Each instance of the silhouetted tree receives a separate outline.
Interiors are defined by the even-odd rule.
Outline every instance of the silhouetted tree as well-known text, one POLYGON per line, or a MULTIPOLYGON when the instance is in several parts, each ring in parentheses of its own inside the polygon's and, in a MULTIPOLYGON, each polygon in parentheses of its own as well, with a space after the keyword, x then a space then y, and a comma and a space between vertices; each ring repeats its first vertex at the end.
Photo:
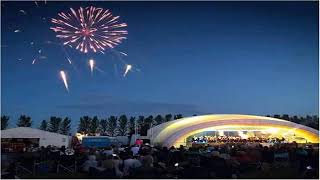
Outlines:
POLYGON ((40 127, 38 128, 41 130, 47 131, 48 125, 47 121, 45 120, 44 119, 41 123, 40 127))
POLYGON ((108 128, 108 134, 109 132, 110 136, 114 136, 116 134, 117 124, 117 117, 113 116, 110 116, 108 119, 108 126, 107 130, 108 128))
POLYGON ((127 135, 128 128, 127 123, 128 123, 128 119, 127 119, 126 115, 121 115, 118 120, 119 121, 118 124, 118 133, 120 136, 124 136, 127 135))
POLYGON ((71 119, 67 117, 65 118, 64 118, 61 124, 60 130, 61 134, 68 135, 70 131, 71 127, 71 119))
POLYGON ((146 118, 145 119, 143 124, 141 125, 140 130, 140 135, 145 136, 147 135, 147 130, 149 129, 153 122, 153 116, 151 115, 146 118))
POLYGON ((165 115, 165 121, 168 122, 172 120, 172 114, 169 114, 165 115))
POLYGON ((288 114, 283 114, 283 117, 282 115, 281 119, 288 120, 289 122, 290 118, 288 114))
POLYGON ((299 120, 298 116, 293 116, 291 119, 292 122, 299 123, 299 120))
POLYGON ((155 120, 155 125, 157 125, 161 124, 164 120, 162 116, 161 115, 157 115, 154 120, 155 120))
POLYGON ((182 114, 178 114, 174 116, 175 121, 176 119, 180 119, 183 118, 182 114))
POLYGON ((91 118, 88 116, 82 116, 84 117, 80 117, 80 122, 78 128, 78 132, 84 134, 88 134, 90 131, 91 118))
POLYGON ((101 119, 100 122, 100 127, 99 128, 101 133, 106 133, 108 128, 108 123, 107 119, 101 119))
POLYGON ((316 115, 315 115, 312 117, 313 121, 319 121, 319 117, 316 115))
POLYGON ((305 120, 307 120, 305 118, 301 116, 300 118, 299 116, 299 123, 301 124, 305 124, 305 120))
POLYGON ((319 122, 317 121, 307 121, 306 120, 305 125, 314 129, 320 130, 319 129, 319 122))
POLYGON ((137 124, 138 128, 138 133, 141 134, 141 127, 143 126, 145 118, 143 117, 145 116, 139 116, 137 121, 138 125, 137 124))
POLYGON ((153 116, 151 115, 147 117, 147 119, 146 117, 144 121, 145 123, 150 125, 153 121, 153 116))
POLYGON ((60 126, 62 119, 63 118, 53 116, 51 117, 50 118, 48 125, 48 131, 52 132, 57 133, 59 132, 60 126))
POLYGON ((97 116, 94 116, 90 123, 90 127, 89 130, 90 134, 95 135, 95 134, 98 130, 99 126, 99 118, 98 120, 97 116))
POLYGON ((145 117, 143 116, 139 116, 137 122, 140 126, 141 125, 144 123, 145 117))
POLYGON ((139 132, 141 136, 147 136, 147 131, 150 127, 150 124, 145 123, 143 124, 142 125, 140 129, 140 132, 139 132))
POLYGON ((276 118, 280 119, 280 115, 275 114, 273 117, 276 118))
POLYGON ((32 124, 31 117, 25 115, 21 115, 18 120, 17 125, 19 127, 31 127, 32 124))
POLYGON ((3 130, 7 129, 9 122, 9 118, 10 120, 9 116, 2 115, 1 118, 1 130, 3 130))
POLYGON ((129 124, 129 128, 128 126, 129 132, 130 137, 132 134, 135 134, 135 129, 136 131, 135 126, 135 122, 136 124, 135 119, 135 117, 130 117, 129 124))
POLYGON ((312 120, 312 117, 308 115, 306 116, 306 120, 312 120))

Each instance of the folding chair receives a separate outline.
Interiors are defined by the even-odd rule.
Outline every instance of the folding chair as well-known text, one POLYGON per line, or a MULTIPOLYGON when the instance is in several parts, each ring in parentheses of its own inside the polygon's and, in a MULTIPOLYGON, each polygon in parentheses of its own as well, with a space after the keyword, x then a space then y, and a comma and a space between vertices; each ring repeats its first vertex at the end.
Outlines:
POLYGON ((25 174, 32 175, 34 171, 34 162, 33 153, 27 152, 25 153, 24 153, 22 157, 20 157, 18 161, 16 163, 16 174, 24 175, 25 174))
POLYGON ((23 175, 27 174, 29 175, 33 175, 34 170, 34 166, 30 166, 33 168, 31 169, 26 167, 31 167, 29 166, 24 166, 21 162, 17 162, 16 167, 16 169, 15 170, 17 175, 23 175))
POLYGON ((77 171, 77 161, 75 159, 74 155, 63 155, 58 162, 57 169, 57 173, 61 172, 62 171, 72 173, 76 173, 77 171))
POLYGON ((34 174, 33 172, 34 176, 36 173, 48 173, 50 171, 51 163, 50 165, 51 161, 43 161, 41 162, 34 162, 34 174))

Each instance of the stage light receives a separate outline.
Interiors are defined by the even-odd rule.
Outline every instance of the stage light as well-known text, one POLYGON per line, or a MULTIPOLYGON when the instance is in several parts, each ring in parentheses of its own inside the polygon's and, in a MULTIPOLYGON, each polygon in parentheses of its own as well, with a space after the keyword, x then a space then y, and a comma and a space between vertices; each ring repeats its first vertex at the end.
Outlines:
POLYGON ((273 134, 278 132, 278 129, 274 128, 270 128, 266 130, 268 131, 266 132, 273 134))
POLYGON ((218 132, 219 136, 224 136, 224 131, 223 130, 219 130, 218 132))

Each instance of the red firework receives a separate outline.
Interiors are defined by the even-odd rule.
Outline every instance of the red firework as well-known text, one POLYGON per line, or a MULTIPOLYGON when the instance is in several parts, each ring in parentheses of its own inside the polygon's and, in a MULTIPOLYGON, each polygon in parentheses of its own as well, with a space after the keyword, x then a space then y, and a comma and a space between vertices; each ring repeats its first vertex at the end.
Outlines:
POLYGON ((101 52, 108 48, 113 48, 122 42, 122 40, 126 39, 127 31, 122 28, 127 27, 127 23, 118 23, 119 16, 112 16, 111 12, 102 8, 97 8, 92 6, 84 8, 80 7, 77 11, 70 7, 71 13, 63 13, 65 12, 58 13, 59 19, 52 18, 51 22, 55 24, 55 27, 49 28, 58 34, 56 36, 64 41, 63 45, 69 45, 70 47, 74 47, 82 52, 86 53, 91 50, 94 52, 100 51, 101 52))

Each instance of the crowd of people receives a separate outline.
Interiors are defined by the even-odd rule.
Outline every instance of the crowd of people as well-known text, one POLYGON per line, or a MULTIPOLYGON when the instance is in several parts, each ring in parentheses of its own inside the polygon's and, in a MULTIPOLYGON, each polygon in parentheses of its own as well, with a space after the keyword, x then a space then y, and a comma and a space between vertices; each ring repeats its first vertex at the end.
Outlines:
MULTIPOLYGON (((42 147, 34 151, 23 153, 23 157, 18 160, 20 164, 30 168, 32 163, 46 161, 50 162, 46 166, 38 167, 36 173, 45 173, 56 172, 58 164, 68 167, 74 166, 77 173, 83 173, 84 178, 187 178, 241 178, 243 173, 253 171, 262 171, 272 173, 272 168, 279 168, 289 166, 298 170, 301 177, 296 178, 318 178, 318 163, 319 156, 317 147, 308 146, 300 147, 294 143, 279 144, 269 147, 264 147, 258 143, 254 144, 236 143, 226 143, 218 145, 209 145, 187 148, 181 145, 179 148, 171 147, 170 148, 164 147, 152 146, 149 144, 138 144, 130 146, 113 146, 102 148, 86 148, 76 147, 72 149, 52 147, 42 147)), ((17 171, 13 170, 17 167, 17 162, 9 164, 3 164, 3 172, 9 172, 1 177, 6 178, 14 176, 17 171)))
POLYGON ((287 141, 283 138, 275 138, 257 137, 253 137, 243 138, 240 136, 201 136, 197 137, 192 137, 191 142, 194 143, 235 143, 257 143, 287 143, 287 141))

